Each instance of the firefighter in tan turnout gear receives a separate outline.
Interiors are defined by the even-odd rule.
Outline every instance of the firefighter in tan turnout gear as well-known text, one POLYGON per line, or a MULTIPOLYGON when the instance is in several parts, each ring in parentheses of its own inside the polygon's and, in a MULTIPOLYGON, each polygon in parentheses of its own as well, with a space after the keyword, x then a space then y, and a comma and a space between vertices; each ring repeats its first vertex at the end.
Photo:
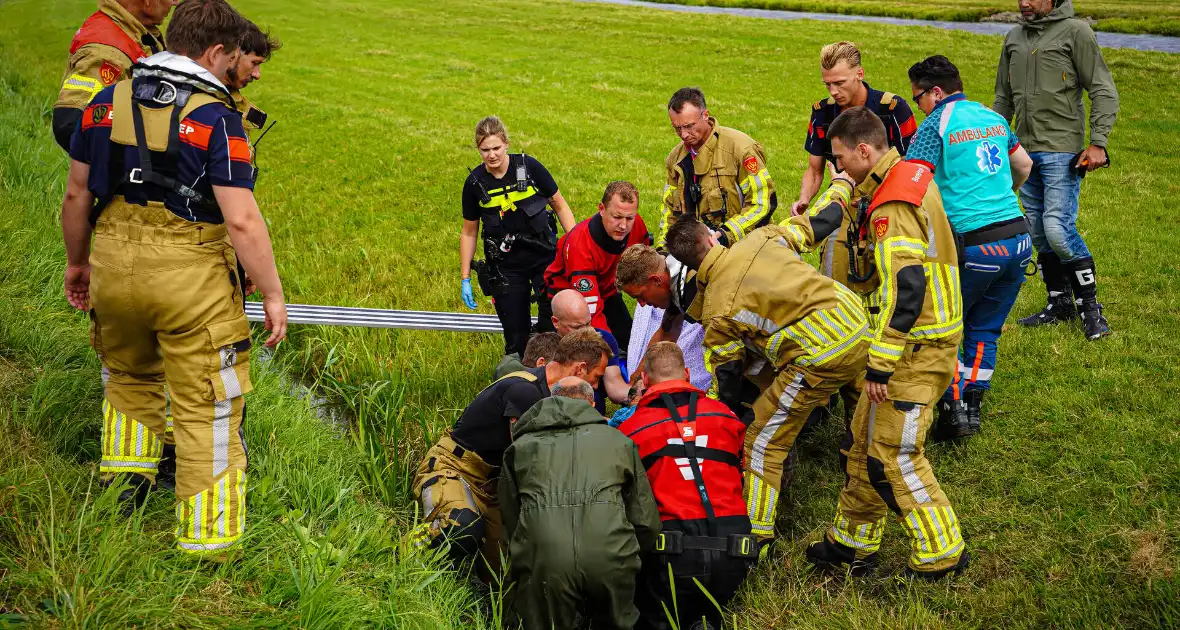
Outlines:
POLYGON ((91 312, 93 345, 109 375, 103 403, 102 458, 99 469, 106 482, 126 473, 140 502, 155 479, 165 430, 165 382, 171 395, 177 457, 178 545, 183 552, 220 556, 240 539, 246 524, 246 451, 240 428, 244 412, 244 395, 251 391, 249 364, 251 340, 235 269, 239 259, 262 292, 269 346, 275 346, 286 334, 286 309, 267 230, 252 194, 253 174, 249 145, 226 85, 229 69, 239 57, 238 45, 249 23, 222 0, 188 0, 176 11, 169 28, 171 49, 144 60, 132 77, 100 91, 86 108, 71 142, 71 166, 61 217, 68 258, 64 286, 71 305, 91 312))
POLYGON ((751 421, 740 402, 743 377, 751 373, 756 382, 767 383, 753 406, 753 419, 745 436, 745 492, 752 533, 764 541, 774 538, 775 508, 783 483, 784 465, 795 439, 811 411, 822 404, 844 384, 861 376, 866 365, 868 320, 858 297, 850 289, 822 275, 802 259, 782 227, 772 226, 756 230, 728 248, 719 244, 706 225, 687 217, 676 222, 668 232, 669 253, 696 272, 697 294, 687 313, 705 326, 705 365, 714 377, 710 395, 726 403, 744 420, 751 421))
MULTIPOLYGON (((875 566, 887 515, 891 510, 901 522, 913 546, 906 574, 932 579, 963 569, 969 561, 956 514, 936 479, 923 447, 935 404, 950 383, 957 367, 957 348, 962 335, 962 312, 955 241, 930 169, 903 161, 897 151, 888 147, 884 125, 872 111, 859 106, 842 113, 828 130, 836 159, 858 186, 853 193, 838 182, 828 199, 859 197, 850 241, 855 251, 850 276, 875 286, 869 300, 875 310, 865 387, 842 451, 846 461, 846 483, 840 495, 836 516, 824 539, 808 548, 807 559, 820 568, 849 567, 855 575, 871 571, 875 566)), ((825 234, 808 234, 814 225, 805 216, 793 224, 792 236, 821 240, 825 234)))
POLYGON ((718 125, 707 109, 703 93, 698 88, 681 88, 671 98, 667 106, 671 124, 682 141, 671 151, 666 160, 667 180, 664 190, 660 222, 655 243, 657 249, 664 251, 669 227, 682 215, 694 216, 718 233, 718 239, 724 245, 735 243, 751 231, 770 222, 777 205, 774 183, 767 169, 764 150, 760 144, 740 131, 718 125))
POLYGON ((76 32, 69 49, 70 54, 57 101, 53 111, 53 128, 56 141, 64 150, 69 151, 69 143, 83 110, 95 95, 106 87, 126 78, 131 65, 165 49, 164 38, 159 29, 178 0, 98 0, 98 10, 89 17, 76 32))

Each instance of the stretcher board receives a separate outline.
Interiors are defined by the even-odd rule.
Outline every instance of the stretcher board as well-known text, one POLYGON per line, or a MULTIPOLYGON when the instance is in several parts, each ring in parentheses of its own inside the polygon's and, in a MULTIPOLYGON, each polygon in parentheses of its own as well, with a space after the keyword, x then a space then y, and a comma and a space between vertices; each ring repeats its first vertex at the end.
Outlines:
MULTIPOLYGON (((287 304, 288 323, 336 326, 343 326, 460 332, 479 332, 501 334, 503 330, 497 316, 485 314, 397 310, 330 306, 287 304)), ((250 322, 263 322, 265 318, 261 302, 245 302, 245 311, 250 322)))

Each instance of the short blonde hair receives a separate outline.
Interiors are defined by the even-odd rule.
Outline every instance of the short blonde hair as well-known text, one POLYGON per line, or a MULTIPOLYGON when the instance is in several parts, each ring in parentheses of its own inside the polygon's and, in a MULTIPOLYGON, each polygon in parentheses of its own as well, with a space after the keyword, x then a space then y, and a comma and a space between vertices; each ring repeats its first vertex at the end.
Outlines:
POLYGON ((483 141, 489 137, 495 136, 499 136, 505 143, 509 142, 508 132, 504 124, 500 118, 494 115, 486 117, 478 122, 475 129, 475 144, 477 148, 481 145, 483 141))
POLYGON ((650 276, 659 273, 665 263, 664 257, 651 247, 644 244, 634 244, 626 249, 621 256, 617 265, 616 274, 616 286, 621 289, 625 287, 637 285, 645 283, 650 276))
POLYGON ((680 380, 684 378, 685 363, 682 349, 675 342, 663 341, 652 345, 647 351, 644 358, 644 370, 653 384, 674 380, 680 380))
POLYGON ((848 63, 849 67, 854 69, 861 66, 861 54, 856 44, 849 41, 842 41, 830 44, 824 46, 821 51, 821 67, 825 70, 830 70, 836 66, 839 62, 844 61, 848 63))

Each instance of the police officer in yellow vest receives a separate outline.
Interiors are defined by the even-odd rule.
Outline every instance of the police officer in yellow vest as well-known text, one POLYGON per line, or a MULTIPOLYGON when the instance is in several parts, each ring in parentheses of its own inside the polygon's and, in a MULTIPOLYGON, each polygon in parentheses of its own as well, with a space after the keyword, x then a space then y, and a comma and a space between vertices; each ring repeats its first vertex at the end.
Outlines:
POLYGON ((666 160, 667 180, 663 193, 663 203, 655 247, 663 253, 665 249, 668 229, 683 214, 694 216, 718 233, 718 239, 724 245, 735 243, 751 231, 770 222, 777 205, 774 183, 767 169, 764 150, 760 144, 740 131, 718 125, 707 109, 704 95, 700 89, 687 87, 675 92, 668 104, 668 114, 672 125, 682 142, 672 149, 666 160))
POLYGON ((687 217, 676 222, 668 232, 668 252, 696 273, 697 292, 687 314, 705 327, 704 350, 705 366, 714 377, 709 395, 729 405, 749 426, 744 442, 745 493, 752 534, 764 540, 773 539, 777 499, 785 482, 788 455, 809 414, 846 383, 860 377, 866 367, 868 320, 860 300, 851 290, 820 273, 800 256, 793 241, 783 237, 785 229, 777 225, 756 230, 728 248, 720 245, 704 224, 687 217), (741 407, 745 375, 756 375, 762 390, 749 414, 741 407))
MULTIPOLYGON (((888 148, 885 126, 871 110, 859 106, 843 112, 829 129, 833 153, 843 169, 858 185, 854 191, 838 182, 831 196, 846 204, 851 197, 859 198, 850 236, 854 256, 849 273, 858 282, 875 286, 868 302, 878 310, 873 325, 865 387, 842 451, 846 461, 846 480, 833 524, 822 541, 808 548, 807 559, 820 568, 849 567, 857 575, 874 569, 888 511, 892 511, 901 522, 913 546, 906 575, 932 579, 963 569, 968 559, 957 516, 922 450, 934 407, 957 370, 957 348, 962 336, 962 308, 955 241, 930 169, 902 160, 896 149, 888 148)), ((811 242, 823 239, 808 217, 797 217, 788 231, 811 242)))
POLYGON ((66 151, 83 109, 100 90, 127 77, 127 72, 133 63, 165 49, 164 40, 159 28, 179 0, 98 0, 98 10, 87 19, 75 34, 69 49, 70 55, 57 102, 53 112, 53 128, 56 141, 66 151))
POLYGON ((239 259, 262 291, 271 348, 285 337, 287 315, 267 229, 252 195, 253 176, 249 144, 225 83, 248 23, 223 0, 187 0, 178 8, 169 28, 170 51, 145 59, 132 78, 101 90, 84 110, 79 129, 71 140, 71 166, 61 217, 68 258, 64 288, 71 304, 92 314, 92 343, 110 377, 104 388, 101 473, 105 481, 127 473, 141 501, 155 479, 165 425, 165 382, 171 395, 177 455, 178 547, 184 552, 220 555, 239 540, 245 527, 246 448, 239 430, 244 411, 244 395, 251 390, 249 363, 251 340, 235 269, 239 259))

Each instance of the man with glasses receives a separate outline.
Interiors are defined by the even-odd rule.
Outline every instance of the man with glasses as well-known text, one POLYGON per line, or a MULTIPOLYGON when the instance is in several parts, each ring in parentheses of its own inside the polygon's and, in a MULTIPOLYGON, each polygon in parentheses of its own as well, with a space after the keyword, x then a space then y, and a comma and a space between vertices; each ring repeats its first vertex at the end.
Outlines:
POLYGON ((945 57, 937 54, 908 69, 916 104, 927 116, 913 139, 907 159, 930 169, 943 198, 944 209, 952 226, 962 240, 960 267, 964 333, 957 374, 940 402, 940 419, 933 439, 940 440, 966 437, 979 432, 982 399, 989 388, 996 362, 997 344, 1005 321, 1024 282, 1024 271, 1032 259, 1032 246, 1027 223, 1016 195, 1032 168, 1032 161, 1003 117, 978 102, 967 100, 958 69, 945 57))
POLYGON ((668 102, 668 113, 673 128, 682 141, 673 148, 666 161, 667 176, 656 246, 658 250, 664 251, 668 228, 681 216, 686 214, 696 217, 714 231, 722 245, 733 244, 754 229, 768 224, 777 206, 774 184, 766 166, 764 150, 760 144, 742 132, 718 125, 707 109, 704 94, 699 88, 687 87, 677 91, 668 102))

